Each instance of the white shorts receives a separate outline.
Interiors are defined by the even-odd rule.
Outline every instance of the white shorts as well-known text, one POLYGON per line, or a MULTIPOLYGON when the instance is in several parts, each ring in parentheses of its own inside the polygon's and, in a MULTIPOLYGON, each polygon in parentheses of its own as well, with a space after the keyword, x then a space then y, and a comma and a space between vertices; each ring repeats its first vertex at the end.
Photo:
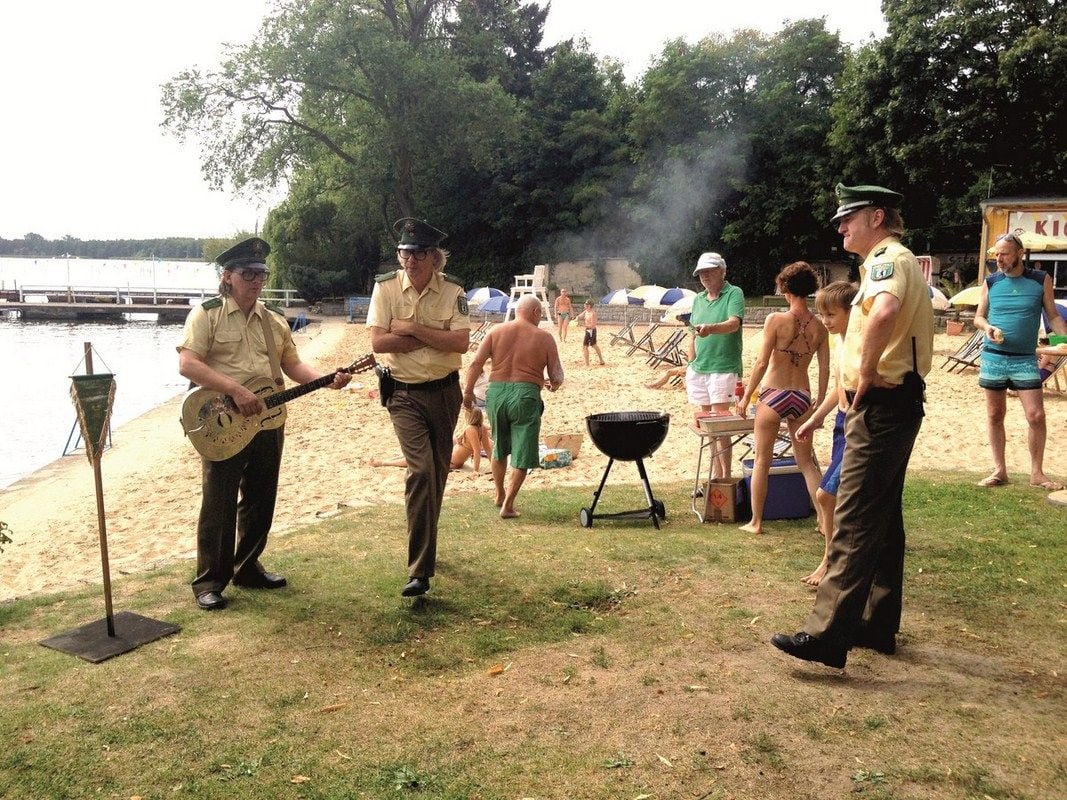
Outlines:
POLYGON ((714 373, 710 374, 696 373, 690 365, 686 372, 686 388, 689 401, 694 405, 700 406, 731 403, 735 402, 735 387, 739 378, 736 373, 714 373))

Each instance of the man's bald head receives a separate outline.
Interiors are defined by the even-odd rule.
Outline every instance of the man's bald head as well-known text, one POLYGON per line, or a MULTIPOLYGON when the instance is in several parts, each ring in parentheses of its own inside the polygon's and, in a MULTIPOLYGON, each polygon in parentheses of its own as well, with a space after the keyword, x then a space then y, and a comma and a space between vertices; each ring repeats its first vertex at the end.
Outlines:
POLYGON ((534 295, 526 294, 521 297, 517 302, 516 307, 516 313, 533 324, 538 324, 541 318, 542 310, 540 302, 534 295))

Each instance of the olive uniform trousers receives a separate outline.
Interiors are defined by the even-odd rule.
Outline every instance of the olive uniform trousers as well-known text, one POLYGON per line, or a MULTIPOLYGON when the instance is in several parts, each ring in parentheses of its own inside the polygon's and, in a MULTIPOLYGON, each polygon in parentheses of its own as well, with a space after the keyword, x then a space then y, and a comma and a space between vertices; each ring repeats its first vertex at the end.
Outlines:
POLYGON ((430 578, 435 574, 438 524, 451 458, 453 437, 463 397, 456 372, 448 378, 433 382, 434 388, 420 389, 418 384, 399 384, 388 401, 388 410, 404 457, 408 465, 405 492, 408 532, 408 577, 430 578))
POLYGON ((196 596, 207 592, 222 592, 235 575, 251 577, 263 571, 258 559, 265 548, 274 513, 284 438, 284 427, 259 432, 240 453, 222 461, 202 460, 202 501, 197 532, 198 556, 196 577, 191 585, 196 596))
POLYGON ((815 605, 802 630, 832 645, 850 646, 861 637, 889 638, 896 634, 900 625, 904 568, 905 535, 902 511, 902 499, 906 470, 923 415, 921 394, 903 388, 871 391, 859 409, 849 409, 846 418, 846 442, 827 572, 818 588, 815 605))

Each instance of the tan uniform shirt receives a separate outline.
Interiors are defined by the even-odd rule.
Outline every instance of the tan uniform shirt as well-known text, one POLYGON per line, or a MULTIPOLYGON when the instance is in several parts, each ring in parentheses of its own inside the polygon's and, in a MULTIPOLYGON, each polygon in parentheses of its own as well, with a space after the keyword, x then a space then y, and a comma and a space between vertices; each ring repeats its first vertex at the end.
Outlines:
POLYGON ((283 316, 267 309, 258 301, 247 319, 232 297, 224 296, 217 306, 211 301, 192 309, 186 320, 182 339, 176 350, 188 349, 200 356, 209 367, 243 384, 255 377, 274 377, 260 321, 261 316, 274 336, 276 353, 281 362, 291 361, 298 356, 288 323, 283 316))
POLYGON ((902 383, 905 374, 914 368, 922 377, 931 369, 934 326, 932 305, 928 287, 919 264, 911 252, 893 237, 886 237, 873 248, 860 268, 861 280, 859 291, 854 299, 845 338, 842 365, 842 383, 847 390, 853 391, 857 388, 865 329, 876 295, 886 291, 899 299, 901 305, 891 334, 878 365, 878 374, 889 382, 898 385, 902 383), (913 367, 912 346, 914 337, 916 358, 913 367))
MULTIPOLYGON (((443 330, 470 329, 470 322, 463 287, 445 278, 443 273, 435 272, 421 294, 416 291, 403 270, 397 269, 394 278, 378 279, 373 289, 366 325, 388 330, 393 319, 410 320, 428 327, 443 330)), ((443 351, 429 347, 422 347, 407 353, 383 353, 378 356, 378 361, 389 367, 395 379, 407 383, 422 383, 442 378, 460 369, 463 354, 443 351)))

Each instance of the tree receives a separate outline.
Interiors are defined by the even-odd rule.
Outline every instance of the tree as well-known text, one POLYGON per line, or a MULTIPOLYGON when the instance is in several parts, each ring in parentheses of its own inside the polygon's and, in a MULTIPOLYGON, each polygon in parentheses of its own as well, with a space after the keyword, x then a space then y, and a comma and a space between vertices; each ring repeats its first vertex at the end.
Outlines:
MULTIPOLYGON (((1062 193, 1067 177, 1067 118, 1059 95, 1063 75, 1067 73, 1067 17, 1057 3, 1040 0, 904 0, 883 6, 888 25, 887 37, 860 50, 849 63, 833 107, 834 125, 831 141, 843 176, 854 182, 875 182, 900 188, 905 194, 905 215, 910 227, 924 229, 926 239, 934 239, 939 230, 977 222, 977 203, 991 191, 1000 195, 1062 193), (991 186, 992 169, 996 169, 997 181, 991 186)), ((973 246, 973 228, 961 227, 966 237, 941 237, 967 247, 973 246)))

